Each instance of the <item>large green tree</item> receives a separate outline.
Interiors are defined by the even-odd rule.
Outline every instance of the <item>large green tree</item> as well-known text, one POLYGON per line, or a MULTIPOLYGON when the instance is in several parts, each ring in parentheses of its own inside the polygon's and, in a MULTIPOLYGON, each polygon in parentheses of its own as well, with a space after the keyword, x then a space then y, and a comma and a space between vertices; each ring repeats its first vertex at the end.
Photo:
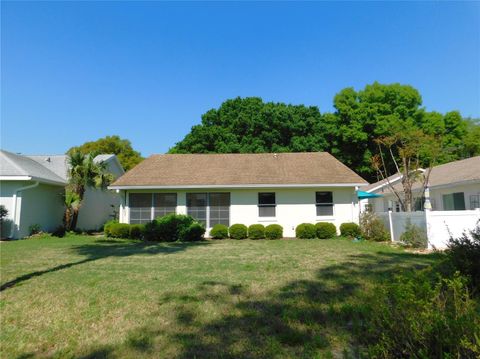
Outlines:
POLYGON ((140 152, 134 150, 129 140, 120 138, 119 136, 114 135, 112 136, 107 136, 94 141, 87 142, 79 146, 73 147, 68 150, 66 154, 71 154, 75 152, 79 152, 83 154, 115 154, 118 158, 125 171, 127 171, 143 160, 140 152))
POLYGON ((242 153, 319 151, 327 148, 327 140, 325 136, 325 127, 317 107, 307 107, 303 105, 288 105, 281 103, 265 103, 258 97, 242 98, 238 97, 224 102, 218 109, 212 109, 204 114, 200 125, 194 126, 189 134, 180 142, 170 149, 170 153, 242 153))
MULTIPOLYGON (((281 103, 265 103, 259 98, 237 98, 225 101, 218 109, 213 109, 203 114, 201 124, 194 126, 189 134, 171 149, 170 153, 212 153, 328 151, 369 181, 376 181, 378 172, 372 165, 372 157, 378 153, 377 139, 395 135, 398 128, 407 128, 411 131, 420 131, 441 144, 442 150, 436 159, 436 163, 442 163, 479 154, 480 150, 478 143, 479 134, 478 123, 466 120, 455 110, 444 115, 437 112, 428 112, 422 106, 421 94, 412 86, 397 84, 381 84, 376 82, 358 91, 352 88, 344 88, 334 98, 335 113, 321 114, 317 107, 307 107, 303 105, 289 105, 281 103)), ((388 171, 395 170, 394 162, 387 158, 385 164, 388 171)), ((431 162, 431 158, 420 158, 421 165, 428 166, 431 162)))

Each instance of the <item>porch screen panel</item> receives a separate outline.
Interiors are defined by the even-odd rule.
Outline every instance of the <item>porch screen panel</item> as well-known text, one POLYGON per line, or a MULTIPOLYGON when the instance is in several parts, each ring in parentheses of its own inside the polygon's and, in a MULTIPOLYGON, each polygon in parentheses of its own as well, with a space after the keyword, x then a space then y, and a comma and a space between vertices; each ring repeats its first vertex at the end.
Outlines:
POLYGON ((187 193, 187 214, 191 216, 201 223, 207 228, 207 203, 208 197, 207 193, 187 193))
POLYGON ((177 193, 154 193, 153 195, 154 217, 155 218, 161 217, 176 212, 177 200, 177 193))
POLYGON ((217 224, 222 224, 228 226, 230 225, 230 193, 209 193, 209 204, 210 214, 209 218, 210 220, 209 227, 212 227, 217 224))
POLYGON ((141 224, 146 223, 152 220, 151 216, 152 202, 152 193, 130 193, 129 196, 130 224, 141 224))

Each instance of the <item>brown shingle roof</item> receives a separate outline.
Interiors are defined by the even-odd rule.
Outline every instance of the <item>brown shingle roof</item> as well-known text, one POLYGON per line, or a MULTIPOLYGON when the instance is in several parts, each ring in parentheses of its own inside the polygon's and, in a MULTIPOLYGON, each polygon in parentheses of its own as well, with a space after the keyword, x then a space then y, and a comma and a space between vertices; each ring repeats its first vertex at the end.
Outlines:
POLYGON ((111 187, 132 186, 208 186, 275 185, 304 184, 368 184, 362 178, 328 153, 321 152, 313 153, 286 153, 274 154, 270 153, 258 154, 177 154, 153 155, 142 162, 115 181, 111 187))
MULTIPOLYGON (((478 156, 452 162, 433 167, 429 179, 429 187, 445 186, 451 184, 465 182, 480 181, 480 156, 478 156)), ((383 180, 362 188, 362 190, 369 191, 387 182, 383 180)), ((400 189, 402 186, 400 182, 396 181, 393 188, 400 189)), ((413 185, 413 189, 419 189, 422 183, 418 182, 413 185)), ((382 190, 385 191, 390 191, 388 185, 382 190)), ((373 191, 375 192, 382 191, 380 188, 373 191)), ((396 173, 393 177, 397 177, 400 175, 396 173)))

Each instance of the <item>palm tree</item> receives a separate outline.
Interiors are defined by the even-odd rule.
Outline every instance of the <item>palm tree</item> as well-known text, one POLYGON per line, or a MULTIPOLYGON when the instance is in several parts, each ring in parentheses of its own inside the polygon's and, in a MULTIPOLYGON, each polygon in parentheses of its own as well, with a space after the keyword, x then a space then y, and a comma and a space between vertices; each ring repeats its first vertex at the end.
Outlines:
POLYGON ((111 174, 107 172, 106 164, 102 162, 94 162, 94 154, 85 154, 75 151, 68 156, 68 184, 66 189, 65 198, 66 211, 64 217, 65 226, 67 230, 75 230, 77 224, 79 211, 87 188, 95 188, 105 190, 113 178, 111 174))

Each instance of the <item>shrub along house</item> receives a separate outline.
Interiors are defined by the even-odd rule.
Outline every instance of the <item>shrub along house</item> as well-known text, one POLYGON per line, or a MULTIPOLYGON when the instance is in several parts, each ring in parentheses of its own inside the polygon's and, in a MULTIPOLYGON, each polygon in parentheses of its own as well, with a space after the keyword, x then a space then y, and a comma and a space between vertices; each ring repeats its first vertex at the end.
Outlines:
POLYGON ((122 202, 120 206, 120 223, 145 223, 157 217, 170 213, 189 214, 205 225, 207 230, 220 223, 228 226, 238 222, 247 225, 259 223, 265 225, 276 223, 284 227, 284 236, 291 237, 295 236, 295 227, 302 222, 333 222, 337 227, 344 222, 358 222, 358 201, 355 190, 367 182, 327 152, 310 153, 250 154, 177 154, 153 155, 116 180, 109 188, 121 192, 122 202))

